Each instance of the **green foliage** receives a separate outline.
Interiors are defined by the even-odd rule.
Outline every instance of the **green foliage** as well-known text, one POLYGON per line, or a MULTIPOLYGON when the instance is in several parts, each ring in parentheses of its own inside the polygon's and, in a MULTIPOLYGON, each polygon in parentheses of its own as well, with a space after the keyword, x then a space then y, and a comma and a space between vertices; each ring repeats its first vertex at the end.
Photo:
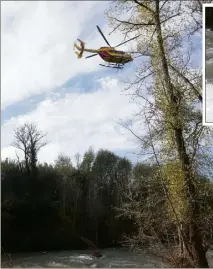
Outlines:
POLYGON ((164 165, 162 169, 162 176, 165 181, 166 186, 168 191, 168 194, 170 199, 166 201, 166 206, 169 217, 171 219, 175 222, 177 222, 177 220, 182 223, 187 218, 188 206, 187 200, 187 196, 184 185, 184 175, 182 170, 178 161, 174 161, 172 162, 164 165))
POLYGON ((85 153, 83 157, 83 160, 80 166, 80 170, 86 173, 91 172, 93 163, 95 159, 95 154, 92 148, 91 148, 86 152, 85 153))

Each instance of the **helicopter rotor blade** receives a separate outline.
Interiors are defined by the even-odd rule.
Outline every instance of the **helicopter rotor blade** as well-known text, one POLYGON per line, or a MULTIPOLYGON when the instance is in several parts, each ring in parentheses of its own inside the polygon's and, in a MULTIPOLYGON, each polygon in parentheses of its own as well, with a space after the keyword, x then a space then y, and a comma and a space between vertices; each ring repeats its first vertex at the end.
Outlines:
POLYGON ((141 36, 141 34, 136 36, 132 38, 121 43, 116 46, 114 46, 114 48, 118 47, 126 43, 139 37, 140 36, 141 36))
POLYGON ((85 59, 99 55, 97 54, 92 54, 92 55, 85 57, 85 59))
POLYGON ((103 33, 99 27, 98 25, 96 26, 99 32, 100 33, 107 44, 107 45, 111 47, 111 46, 105 37, 103 33))

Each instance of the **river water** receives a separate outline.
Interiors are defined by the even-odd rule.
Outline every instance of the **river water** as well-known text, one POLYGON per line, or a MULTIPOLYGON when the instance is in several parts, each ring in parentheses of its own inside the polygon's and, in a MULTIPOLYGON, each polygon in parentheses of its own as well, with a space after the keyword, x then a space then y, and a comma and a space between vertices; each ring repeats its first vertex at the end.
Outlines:
MULTIPOLYGON (((68 267, 71 268, 75 267, 80 268, 84 267, 91 268, 147 268, 164 267, 163 264, 156 260, 155 260, 153 256, 144 252, 133 252, 125 248, 111 248, 102 250, 103 257, 99 259, 91 256, 91 251, 87 250, 77 251, 71 251, 43 252, 15 254, 11 255, 12 266, 8 266, 8 262, 6 267, 27 268, 25 267, 50 268, 64 268, 68 267)), ((209 251, 207 255, 210 267, 213 267, 213 250, 209 251)), ((5 268, 4 263, 2 263, 2 268, 5 268)))
POLYGON ((212 122, 213 124, 213 31, 207 30, 206 29, 205 40, 205 64, 206 84, 206 117, 205 121, 208 122, 212 122))
MULTIPOLYGON (((67 267, 71 268, 76 267, 80 268, 84 267, 93 268, 116 268, 120 267, 125 268, 149 268, 158 267, 162 264, 154 260, 152 256, 144 253, 133 252, 125 248, 111 248, 102 250, 103 258, 96 258, 91 256, 91 251, 87 250, 70 251, 44 252, 33 253, 11 254, 12 266, 17 268, 32 267, 52 268, 67 267)), ((1 266, 4 267, 4 262, 1 266)))

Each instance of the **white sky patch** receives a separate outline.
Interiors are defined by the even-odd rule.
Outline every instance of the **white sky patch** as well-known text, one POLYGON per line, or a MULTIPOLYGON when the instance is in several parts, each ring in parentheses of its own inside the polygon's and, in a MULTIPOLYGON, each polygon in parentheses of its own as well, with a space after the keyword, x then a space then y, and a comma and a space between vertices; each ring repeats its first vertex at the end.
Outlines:
MULTIPOLYGON (((63 98, 56 100, 47 99, 38 104, 37 109, 27 114, 12 118, 2 125, 2 159, 7 157, 11 158, 15 158, 15 150, 10 146, 13 141, 14 128, 19 126, 26 122, 33 122, 37 123, 39 129, 48 133, 46 138, 49 142, 47 146, 40 151, 39 157, 39 161, 53 162, 61 152, 70 156, 74 156, 77 153, 83 154, 91 145, 96 150, 101 148, 108 149, 113 151, 134 149, 136 146, 136 142, 131 134, 123 129, 118 123, 121 120, 131 120, 133 115, 138 111, 137 105, 129 102, 129 97, 121 94, 124 85, 115 78, 108 77, 98 81, 101 86, 95 91, 81 94, 75 93, 69 93, 63 98)), ((140 129, 139 133, 144 132, 138 122, 133 123, 133 130, 137 125, 140 129)))
MULTIPOLYGON (((97 18, 101 13, 104 22, 104 11, 108 6, 108 2, 94 1, 77 2, 73 1, 33 1, 27 2, 17 1, 5 1, 1 3, 2 12, 1 15, 1 53, 2 57, 1 62, 1 81, 2 99, 1 101, 2 109, 14 103, 22 100, 36 94, 51 91, 52 89, 61 85, 76 75, 96 71, 102 68, 98 65, 101 61, 100 57, 96 57, 86 60, 77 58, 73 50, 73 44, 77 38, 81 38, 86 41, 86 47, 97 49, 106 44, 96 29, 97 18), (88 30, 88 26, 94 26, 92 31, 88 30), (86 35, 88 35, 88 39, 85 40, 86 35), (84 36, 81 35, 85 32, 84 36)), ((109 38, 110 44, 115 45, 121 41, 119 34, 113 35, 109 38)), ((109 28, 104 26, 104 32, 108 39, 109 28)))
POLYGON ((206 84, 206 122, 209 123, 213 123, 213 84, 206 84))

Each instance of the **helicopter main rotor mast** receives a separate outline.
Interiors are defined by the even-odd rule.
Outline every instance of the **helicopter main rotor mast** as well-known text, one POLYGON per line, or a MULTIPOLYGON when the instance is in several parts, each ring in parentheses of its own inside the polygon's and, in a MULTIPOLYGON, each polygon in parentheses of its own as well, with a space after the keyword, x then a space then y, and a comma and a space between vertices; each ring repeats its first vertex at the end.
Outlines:
MULTIPOLYGON (((109 47, 111 47, 111 46, 106 38, 101 30, 98 25, 96 26, 99 32, 109 47)), ((98 55, 99 54, 95 54, 85 57, 85 59, 93 57, 98 55)))

